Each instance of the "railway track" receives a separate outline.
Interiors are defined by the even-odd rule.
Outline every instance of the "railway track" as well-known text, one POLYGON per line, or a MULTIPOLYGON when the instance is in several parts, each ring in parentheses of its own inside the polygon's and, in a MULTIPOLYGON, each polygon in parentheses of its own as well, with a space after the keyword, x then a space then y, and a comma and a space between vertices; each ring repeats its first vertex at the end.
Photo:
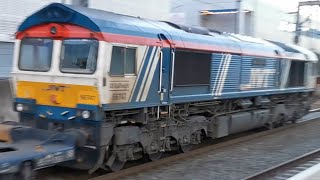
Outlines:
MULTIPOLYGON (((189 159, 196 156, 205 154, 209 152, 209 151, 218 150, 222 148, 230 146, 241 143, 268 135, 274 133, 287 130, 296 127, 305 125, 320 117, 317 116, 307 120, 302 121, 296 124, 290 124, 286 126, 273 129, 247 135, 230 139, 232 140, 224 140, 220 143, 207 145, 207 146, 196 149, 189 152, 168 157, 158 160, 154 162, 150 162, 135 166, 116 172, 110 173, 92 178, 92 180, 102 180, 121 179, 143 172, 161 167, 167 165, 171 164, 178 161, 189 159)), ((251 177, 247 177, 250 179, 255 177, 251 177)))
POLYGON ((305 154, 296 158, 283 163, 279 165, 275 166, 251 176, 243 179, 246 180, 280 180, 289 179, 311 167, 320 163, 320 148, 316 150, 305 154))

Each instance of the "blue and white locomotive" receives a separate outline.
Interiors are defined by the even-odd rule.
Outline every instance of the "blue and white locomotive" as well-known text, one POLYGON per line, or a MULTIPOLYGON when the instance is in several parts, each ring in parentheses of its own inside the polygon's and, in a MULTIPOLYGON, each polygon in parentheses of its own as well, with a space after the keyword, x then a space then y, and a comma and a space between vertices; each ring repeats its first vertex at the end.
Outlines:
POLYGON ((263 126, 271 127, 296 120, 308 112, 315 86, 315 77, 313 73, 313 65, 317 62, 317 58, 291 49, 296 48, 281 46, 276 43, 237 35, 214 32, 204 28, 183 26, 167 22, 154 21, 91 9, 59 4, 52 4, 29 16, 21 25, 16 35, 14 66, 13 70, 15 94, 14 108, 20 114, 21 124, 52 132, 72 132, 76 139, 74 160, 63 165, 76 168, 95 170, 99 168, 121 169, 126 162, 144 157, 154 160, 159 159, 164 151, 188 151, 193 145, 201 143, 202 138, 217 138, 263 126))

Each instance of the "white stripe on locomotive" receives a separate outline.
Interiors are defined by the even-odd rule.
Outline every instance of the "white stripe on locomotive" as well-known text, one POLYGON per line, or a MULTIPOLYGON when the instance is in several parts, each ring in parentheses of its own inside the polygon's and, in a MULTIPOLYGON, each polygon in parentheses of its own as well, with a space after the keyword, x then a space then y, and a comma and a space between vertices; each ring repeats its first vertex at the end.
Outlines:
POLYGON ((129 102, 133 101, 132 100, 133 95, 137 87, 137 84, 142 72, 143 66, 145 62, 148 52, 150 47, 148 46, 147 46, 144 54, 143 59, 142 61, 139 69, 137 78, 135 79, 134 86, 131 92, 130 99, 129 97, 129 102))
POLYGON ((144 87, 144 85, 146 81, 149 70, 151 63, 151 59, 154 55, 155 51, 156 48, 153 48, 152 52, 148 60, 148 64, 146 69, 145 72, 142 82, 140 86, 140 87, 136 100, 137 103, 141 97, 142 92, 144 87))
POLYGON ((212 95, 213 95, 217 96, 222 94, 222 92, 224 85, 225 80, 227 76, 229 67, 231 60, 232 55, 230 54, 222 54, 222 56, 218 71, 216 77, 215 83, 213 87, 214 87, 212 91, 212 95))
POLYGON ((216 76, 213 87, 212 92, 212 96, 213 96, 216 89, 217 81, 218 83, 218 78, 220 77, 220 73, 221 67, 222 66, 224 61, 223 62, 225 55, 226 54, 220 54, 222 55, 220 61, 220 62, 216 76))
POLYGON ((142 97, 140 101, 146 101, 147 96, 149 92, 152 80, 153 79, 156 68, 159 61, 159 54, 160 56, 159 51, 160 53, 159 49, 161 48, 157 48, 156 53, 153 60, 150 72, 148 76, 148 77, 145 88, 142 94, 142 97))
POLYGON ((220 96, 222 93, 222 91, 224 87, 225 80, 227 76, 229 68, 229 67, 231 60, 232 56, 231 54, 227 54, 225 59, 226 63, 225 64, 225 68, 223 72, 223 74, 221 79, 220 88, 219 86, 217 93, 216 91, 216 95, 220 96))
POLYGON ((225 72, 226 63, 227 63, 228 54, 225 54, 224 58, 223 59, 223 64, 221 73, 219 74, 219 78, 216 90, 215 91, 215 96, 217 96, 219 91, 221 87, 222 79, 225 72))

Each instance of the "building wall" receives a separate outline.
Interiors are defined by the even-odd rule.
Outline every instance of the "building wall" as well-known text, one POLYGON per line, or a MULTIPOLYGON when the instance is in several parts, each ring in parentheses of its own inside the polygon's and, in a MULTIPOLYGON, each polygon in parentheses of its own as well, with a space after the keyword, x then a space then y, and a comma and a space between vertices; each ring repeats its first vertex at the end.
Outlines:
POLYGON ((220 15, 209 15, 201 16, 201 25, 210 29, 214 29, 223 32, 228 32, 233 33, 237 32, 238 27, 237 24, 237 14, 222 14, 220 15))
MULTIPOLYGON (((239 31, 238 22, 241 21, 240 17, 236 14, 225 14, 205 15, 201 15, 200 11, 205 10, 210 10, 233 9, 239 9, 239 4, 238 0, 211 1, 209 0, 198 1, 192 0, 172 0, 171 11, 171 17, 175 17, 176 13, 177 14, 183 15, 184 18, 180 18, 177 22, 175 18, 169 19, 173 22, 180 24, 184 24, 196 26, 203 26, 212 29, 224 32, 235 33, 239 31)), ((247 35, 251 35, 252 31, 252 12, 243 13, 243 15, 246 20, 247 21, 243 21, 243 34, 247 35)))
POLYGON ((91 8, 97 9, 114 12, 116 13, 134 16, 139 16, 143 18, 145 18, 157 20, 167 20, 169 19, 170 5, 170 0, 107 0, 109 1, 101 0, 89 0, 88 3, 88 7, 91 8))
POLYGON ((13 43, 11 42, 0 42, 0 79, 6 79, 10 77, 10 73, 12 68, 13 50, 13 43))
POLYGON ((171 0, 171 15, 174 15, 178 13, 183 14, 184 14, 184 19, 179 22, 174 22, 180 24, 184 24, 198 26, 204 26, 202 25, 210 22, 203 22, 203 20, 202 20, 199 12, 202 10, 226 9, 236 8, 237 6, 237 0, 226 0, 215 2, 217 1, 205 0, 200 0, 202 1, 196 0, 171 0))
POLYGON ((282 20, 294 21, 294 16, 290 15, 271 5, 262 1, 258 1, 248 0, 246 5, 245 3, 244 8, 252 9, 252 10, 254 14, 254 31, 252 35, 256 37, 278 41, 280 40, 281 42, 288 43, 292 43, 293 39, 292 34, 284 31, 280 31, 279 27, 282 20))

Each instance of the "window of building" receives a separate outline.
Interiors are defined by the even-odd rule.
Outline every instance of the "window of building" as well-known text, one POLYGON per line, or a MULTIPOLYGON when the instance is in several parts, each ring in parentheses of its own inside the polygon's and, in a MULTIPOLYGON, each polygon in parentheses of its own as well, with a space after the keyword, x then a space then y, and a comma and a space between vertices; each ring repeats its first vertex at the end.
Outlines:
POLYGON ((19 63, 19 67, 21 70, 30 71, 49 71, 51 64, 52 55, 53 41, 52 39, 31 38, 27 38, 22 40, 21 45, 19 63))
POLYGON ((114 46, 112 50, 111 64, 110 71, 110 75, 115 76, 122 76, 126 74, 135 74, 136 62, 136 48, 132 48, 124 47, 114 46))
POLYGON ((192 86, 209 85, 210 83, 211 61, 212 53, 194 51, 178 50, 176 50, 175 57, 174 81, 174 86, 192 86))

